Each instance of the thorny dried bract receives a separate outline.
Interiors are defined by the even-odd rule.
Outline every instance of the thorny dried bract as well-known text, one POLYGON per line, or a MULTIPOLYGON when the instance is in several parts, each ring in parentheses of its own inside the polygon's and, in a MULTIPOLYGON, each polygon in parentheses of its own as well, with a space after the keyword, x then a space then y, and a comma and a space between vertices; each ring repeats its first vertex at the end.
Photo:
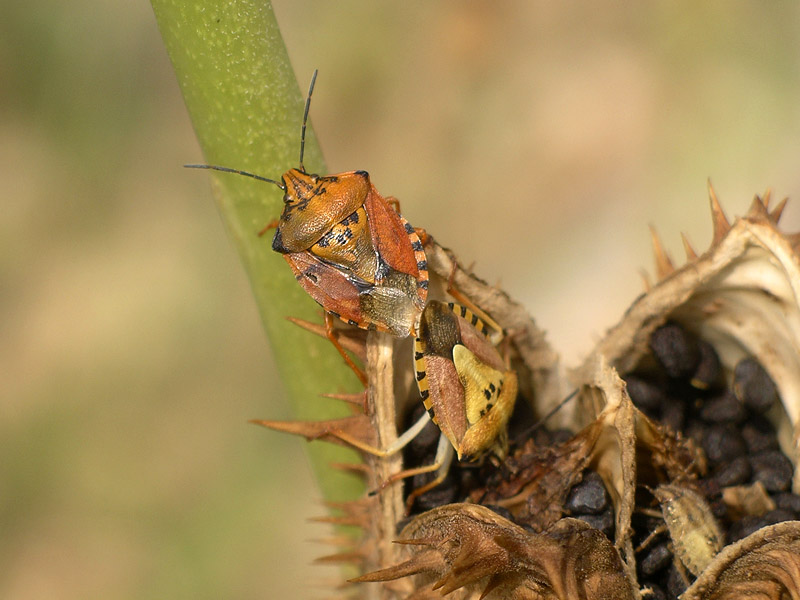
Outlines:
POLYGON ((398 565, 357 578, 357 582, 386 581, 409 576, 414 576, 415 598, 434 598, 451 594, 451 598, 473 598, 525 600, 565 600, 573 598, 631 600, 636 597, 619 554, 606 536, 577 519, 564 519, 542 534, 531 533, 483 506, 467 504, 452 504, 433 509, 415 518, 400 534, 399 543, 403 545, 408 558, 398 565))

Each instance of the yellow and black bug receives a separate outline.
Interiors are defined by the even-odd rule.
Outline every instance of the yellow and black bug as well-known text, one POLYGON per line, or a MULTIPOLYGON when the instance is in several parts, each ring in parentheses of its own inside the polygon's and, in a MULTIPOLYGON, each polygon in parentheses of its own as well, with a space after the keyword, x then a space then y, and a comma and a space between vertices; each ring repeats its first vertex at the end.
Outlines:
POLYGON ((454 450, 459 460, 477 461, 489 451, 503 459, 508 449, 507 423, 514 409, 518 388, 517 375, 506 363, 491 339, 493 333, 484 321, 467 308, 458 304, 430 300, 423 311, 415 343, 416 381, 428 416, 441 430, 440 444, 433 464, 413 472, 437 471, 437 478, 422 488, 415 491, 409 501, 435 486, 445 478, 454 450))

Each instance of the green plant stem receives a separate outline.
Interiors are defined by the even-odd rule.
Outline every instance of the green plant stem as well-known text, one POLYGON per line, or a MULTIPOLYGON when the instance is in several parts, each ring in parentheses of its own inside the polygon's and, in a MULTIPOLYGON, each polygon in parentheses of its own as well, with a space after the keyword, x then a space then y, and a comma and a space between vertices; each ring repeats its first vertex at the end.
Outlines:
MULTIPOLYGON (((297 164, 304 97, 297 84, 270 4, 264 0, 152 0, 152 5, 206 162, 253 172, 274 179, 297 164)), ((346 415, 348 411, 336 401, 319 398, 321 393, 359 391, 357 381, 328 342, 296 327, 284 318, 289 315, 320 322, 320 308, 305 294, 282 257, 271 250, 271 236, 257 237, 257 232, 281 213, 282 193, 278 187, 237 175, 207 171, 203 173, 187 172, 187 177, 211 175, 220 212, 246 268, 282 380, 296 416, 302 419, 320 419, 346 415)), ((358 459, 351 451, 318 442, 308 447, 323 495, 330 500, 350 499, 361 491, 360 480, 329 468, 329 462, 353 462, 358 459)), ((325 172, 321 153, 310 127, 306 139, 305 163, 309 171, 325 172)), ((269 413, 269 398, 281 392, 277 381, 273 389, 265 390, 265 412, 269 413)), ((281 435, 265 431, 263 435, 281 435)))

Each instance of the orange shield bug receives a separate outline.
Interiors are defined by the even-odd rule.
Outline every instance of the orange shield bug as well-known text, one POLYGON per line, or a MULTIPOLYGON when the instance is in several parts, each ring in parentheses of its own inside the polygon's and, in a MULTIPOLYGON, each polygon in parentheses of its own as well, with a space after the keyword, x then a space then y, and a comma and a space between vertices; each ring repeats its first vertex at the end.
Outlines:
POLYGON ((366 171, 354 171, 326 176, 307 173, 303 165, 306 125, 317 72, 315 71, 309 88, 303 118, 299 167, 284 172, 280 182, 239 170, 209 165, 185 165, 189 167, 202 168, 235 173, 275 184, 284 191, 284 207, 280 218, 263 229, 261 234, 276 226, 271 248, 284 255, 302 288, 325 309, 328 336, 348 363, 366 384, 364 376, 348 357, 334 336, 330 315, 359 328, 384 331, 401 338, 415 333, 417 321, 427 299, 428 281, 427 263, 422 243, 417 233, 375 188, 366 171))

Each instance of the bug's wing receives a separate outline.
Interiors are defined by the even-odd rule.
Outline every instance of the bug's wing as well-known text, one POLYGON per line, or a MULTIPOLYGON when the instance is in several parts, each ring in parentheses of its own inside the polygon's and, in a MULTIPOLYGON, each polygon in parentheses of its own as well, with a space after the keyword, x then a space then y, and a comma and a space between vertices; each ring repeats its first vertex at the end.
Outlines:
POLYGON ((459 377, 452 361, 444 357, 435 355, 426 355, 425 360, 425 383, 429 392, 424 403, 434 421, 457 451, 468 427, 463 400, 463 390, 459 381, 459 377))
POLYGON ((503 373, 479 360, 475 354, 463 345, 459 344, 453 347, 453 361, 465 391, 466 413, 470 425, 474 425, 490 411, 496 404, 503 386, 503 373))
POLYGON ((457 450, 460 457, 477 458, 488 450, 494 448, 498 454, 503 455, 507 446, 506 425, 513 411, 518 386, 516 374, 512 371, 499 371, 479 360, 476 355, 463 345, 456 345, 453 349, 453 361, 461 382, 464 387, 466 415, 470 425, 457 450))
POLYGON ((379 194, 373 187, 370 191, 365 202, 365 207, 368 215, 373 244, 384 262, 394 270, 411 275, 416 281, 421 279, 421 270, 424 270, 424 279, 427 283, 427 266, 420 241, 413 229, 379 194))
POLYGON ((297 280, 307 293, 328 312, 353 325, 365 328, 370 324, 365 322, 360 303, 359 291, 354 284, 350 281, 336 268, 321 261, 307 251, 283 255, 292 269, 297 280))

